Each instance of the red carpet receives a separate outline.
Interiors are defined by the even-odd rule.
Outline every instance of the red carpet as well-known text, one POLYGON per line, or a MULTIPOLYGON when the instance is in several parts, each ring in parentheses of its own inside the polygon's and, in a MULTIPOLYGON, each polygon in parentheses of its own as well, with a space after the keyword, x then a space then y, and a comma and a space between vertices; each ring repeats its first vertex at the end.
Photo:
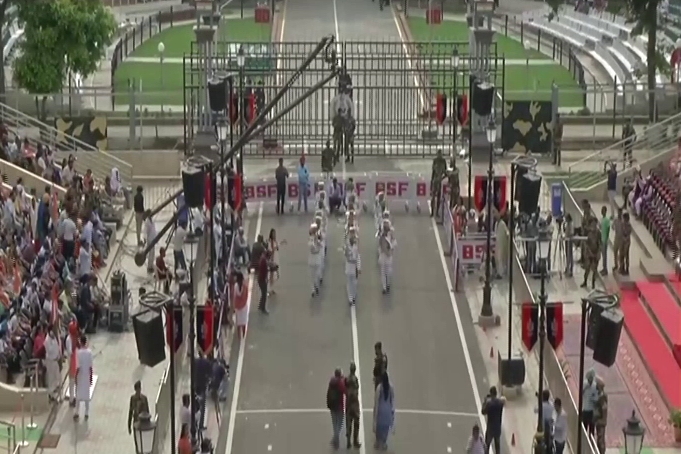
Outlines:
POLYGON ((657 383, 661 392, 673 408, 681 408, 681 369, 675 359, 669 346, 655 325, 640 299, 638 290, 627 290, 621 289, 621 307, 624 313, 626 329, 637 346, 642 357, 646 363, 653 378, 657 383))
POLYGON ((645 282, 638 282, 637 286, 643 298, 654 315, 662 329, 670 340, 673 345, 681 344, 681 308, 674 299, 664 283, 647 281, 645 282))

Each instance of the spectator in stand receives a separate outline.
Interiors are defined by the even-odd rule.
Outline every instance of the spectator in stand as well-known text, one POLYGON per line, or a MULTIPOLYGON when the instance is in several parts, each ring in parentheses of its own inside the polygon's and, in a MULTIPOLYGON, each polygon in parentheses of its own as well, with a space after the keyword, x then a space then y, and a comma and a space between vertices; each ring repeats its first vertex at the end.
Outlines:
POLYGON ((30 171, 35 171, 35 165, 36 151, 34 147, 30 143, 29 139, 25 138, 23 143, 22 150, 22 156, 24 167, 30 171))
POLYGON ((60 239, 62 240, 63 252, 65 260, 69 261, 75 258, 75 246, 77 235, 77 226, 73 219, 66 214, 59 226, 60 228, 60 239))
POLYGON ((78 175, 74 167, 75 161, 75 157, 74 159, 71 154, 66 162, 67 164, 62 166, 61 176, 61 180, 62 186, 67 187, 71 186, 75 177, 78 175))
POLYGON ((181 427, 180 437, 178 443, 178 454, 192 454, 193 450, 189 430, 189 425, 183 423, 181 427))
POLYGON ((87 169, 85 174, 83 178, 83 185, 85 192, 90 192, 94 191, 94 177, 91 169, 87 169))
POLYGON ((80 248, 78 262, 78 272, 77 274, 79 279, 82 284, 87 284, 92 275, 92 256, 90 243, 86 241, 82 241, 80 248))

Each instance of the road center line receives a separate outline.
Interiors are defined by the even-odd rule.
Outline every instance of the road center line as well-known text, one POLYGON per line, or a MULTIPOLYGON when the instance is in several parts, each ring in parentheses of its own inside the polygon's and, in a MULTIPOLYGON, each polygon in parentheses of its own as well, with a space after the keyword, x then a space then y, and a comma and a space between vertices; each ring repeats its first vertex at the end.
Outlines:
MULTIPOLYGON (((330 410, 321 408, 317 409, 312 408, 310 409, 269 409, 247 410, 236 410, 237 415, 260 415, 295 414, 328 414, 330 410)), ((480 416, 476 413, 445 411, 417 410, 413 409, 400 409, 396 409, 396 414, 411 415, 434 416, 445 416, 458 417, 477 418, 480 416)), ((373 408, 365 408, 361 411, 364 413, 373 413, 373 408)))

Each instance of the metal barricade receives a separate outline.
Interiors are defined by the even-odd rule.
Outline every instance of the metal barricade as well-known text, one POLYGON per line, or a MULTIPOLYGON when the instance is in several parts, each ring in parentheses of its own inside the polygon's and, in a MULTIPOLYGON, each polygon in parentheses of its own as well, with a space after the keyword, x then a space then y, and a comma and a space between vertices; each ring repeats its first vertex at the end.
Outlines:
POLYGON ((6 444, 0 445, 0 450, 6 448, 7 453, 12 454, 15 450, 17 446, 16 433, 16 427, 14 423, 0 420, 0 428, 6 435, 6 444))

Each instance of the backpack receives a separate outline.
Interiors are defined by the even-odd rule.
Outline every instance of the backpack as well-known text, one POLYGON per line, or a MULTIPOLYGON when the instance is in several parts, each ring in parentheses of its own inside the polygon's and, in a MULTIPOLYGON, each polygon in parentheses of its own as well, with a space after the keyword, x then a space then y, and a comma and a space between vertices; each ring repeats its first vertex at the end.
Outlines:
POLYGON ((332 380, 329 384, 326 397, 327 407, 330 410, 336 410, 341 407, 342 403, 342 395, 340 391, 338 382, 336 380, 332 380))

